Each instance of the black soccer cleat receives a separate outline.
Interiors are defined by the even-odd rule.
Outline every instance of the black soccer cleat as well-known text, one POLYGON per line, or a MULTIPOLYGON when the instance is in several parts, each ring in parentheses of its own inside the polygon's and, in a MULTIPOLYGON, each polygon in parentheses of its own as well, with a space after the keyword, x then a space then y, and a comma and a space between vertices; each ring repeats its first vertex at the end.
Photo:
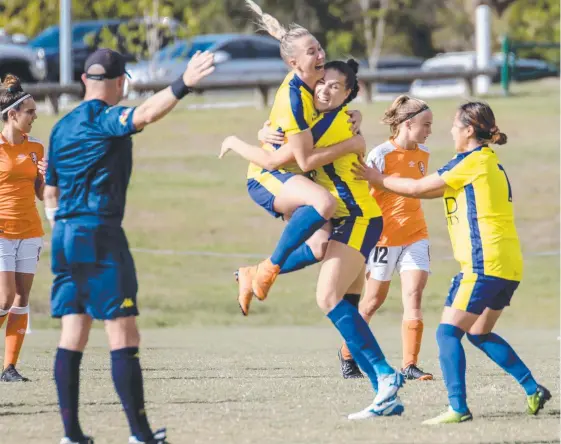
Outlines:
POLYGON ((340 349, 339 348, 338 355, 340 362, 342 375, 344 379, 351 379, 362 378, 364 377, 355 360, 354 359, 346 360, 343 357, 340 349))
POLYGON ((2 373, 0 377, 0 381, 5 382, 27 382, 31 381, 29 379, 24 377, 18 373, 13 364, 10 364, 2 373))
POLYGON ((402 374, 407 380, 419 380, 423 381, 428 380, 433 380, 433 375, 427 372, 425 372, 419 368, 415 364, 411 364, 404 369, 400 369, 402 374))
POLYGON ((165 439, 167 439, 166 434, 166 430, 167 429, 163 428, 158 430, 153 434, 153 438, 146 442, 138 440, 135 436, 130 436, 129 439, 128 443, 131 444, 169 444, 169 442, 165 439))

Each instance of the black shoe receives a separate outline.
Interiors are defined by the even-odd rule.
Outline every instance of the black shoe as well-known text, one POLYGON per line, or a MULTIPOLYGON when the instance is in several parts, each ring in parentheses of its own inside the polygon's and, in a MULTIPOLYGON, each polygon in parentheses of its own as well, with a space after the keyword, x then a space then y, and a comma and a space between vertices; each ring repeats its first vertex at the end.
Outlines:
POLYGON ((153 437, 151 440, 144 442, 137 439, 136 437, 132 436, 129 439, 129 444, 169 444, 169 443, 166 439, 166 430, 167 429, 163 428, 162 429, 158 429, 155 433, 154 431, 153 437))
POLYGON ((401 370, 402 375, 408 380, 433 380, 433 375, 422 370, 418 368, 415 364, 412 364, 401 370))
POLYGON ((346 360, 343 357, 340 349, 339 348, 338 355, 340 362, 342 375, 344 379, 349 379, 362 378, 364 377, 359 368, 355 360, 354 359, 346 360))
POLYGON ((18 373, 13 364, 10 364, 2 373, 0 377, 0 381, 5 382, 27 382, 31 381, 29 379, 22 376, 18 373))
POLYGON ((84 438, 78 441, 73 441, 68 438, 69 437, 64 437, 60 442, 60 444, 94 444, 94 442, 93 438, 88 436, 84 436, 84 438))

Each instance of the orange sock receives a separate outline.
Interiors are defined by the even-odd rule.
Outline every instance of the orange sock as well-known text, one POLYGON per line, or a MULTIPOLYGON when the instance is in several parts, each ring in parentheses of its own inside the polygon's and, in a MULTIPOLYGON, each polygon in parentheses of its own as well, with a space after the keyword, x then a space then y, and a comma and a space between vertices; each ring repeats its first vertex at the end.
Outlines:
POLYGON ((9 311, 0 309, 0 328, 2 327, 5 321, 8 317, 9 311))
POLYGON ((343 343, 343 345, 341 349, 341 354, 344 360, 349 360, 353 359, 352 355, 346 343, 343 343))
POLYGON ((402 320, 402 334, 403 356, 403 368, 405 368, 409 365, 417 363, 418 357, 420 350, 424 325, 422 320, 402 320))
POLYGON ((21 348, 23 344, 27 329, 29 312, 29 306, 24 307, 12 307, 8 316, 8 320, 6 330, 5 347, 4 368, 11 364, 16 365, 21 348))

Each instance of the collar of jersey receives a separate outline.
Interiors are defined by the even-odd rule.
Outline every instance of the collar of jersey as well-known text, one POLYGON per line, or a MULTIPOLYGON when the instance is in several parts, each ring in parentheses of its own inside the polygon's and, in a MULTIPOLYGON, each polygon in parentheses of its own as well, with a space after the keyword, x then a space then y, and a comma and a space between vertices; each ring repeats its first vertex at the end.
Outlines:
POLYGON ((298 87, 302 86, 306 90, 313 96, 314 93, 312 88, 310 88, 295 72, 293 78, 294 85, 298 87))
MULTIPOLYGON (((0 145, 5 144, 12 146, 16 146, 11 144, 10 143, 10 142, 6 140, 2 133, 0 131, 0 145)), ((23 144, 24 143, 28 140, 28 135, 24 133, 22 134, 24 138, 23 144)))
POLYGON ((481 145, 472 150, 468 152, 462 153, 457 154, 457 157, 461 158, 465 158, 466 157, 472 153, 479 151, 480 151, 485 148, 490 148, 486 145, 481 145))

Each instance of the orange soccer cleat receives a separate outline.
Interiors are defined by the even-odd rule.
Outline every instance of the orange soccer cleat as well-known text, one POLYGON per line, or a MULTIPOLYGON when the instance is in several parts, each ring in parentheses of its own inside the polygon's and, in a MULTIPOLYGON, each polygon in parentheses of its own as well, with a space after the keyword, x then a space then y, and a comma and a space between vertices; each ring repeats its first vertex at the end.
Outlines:
POLYGON ((261 262, 257 267, 257 271, 252 281, 253 294, 260 300, 265 300, 270 289, 271 288, 280 272, 280 266, 273 264, 269 258, 261 262))
POLYGON ((239 290, 238 295, 238 302, 243 315, 248 316, 249 308, 253 295, 252 282, 257 270, 257 266, 250 266, 248 267, 241 267, 235 274, 236 280, 238 283, 239 290))

